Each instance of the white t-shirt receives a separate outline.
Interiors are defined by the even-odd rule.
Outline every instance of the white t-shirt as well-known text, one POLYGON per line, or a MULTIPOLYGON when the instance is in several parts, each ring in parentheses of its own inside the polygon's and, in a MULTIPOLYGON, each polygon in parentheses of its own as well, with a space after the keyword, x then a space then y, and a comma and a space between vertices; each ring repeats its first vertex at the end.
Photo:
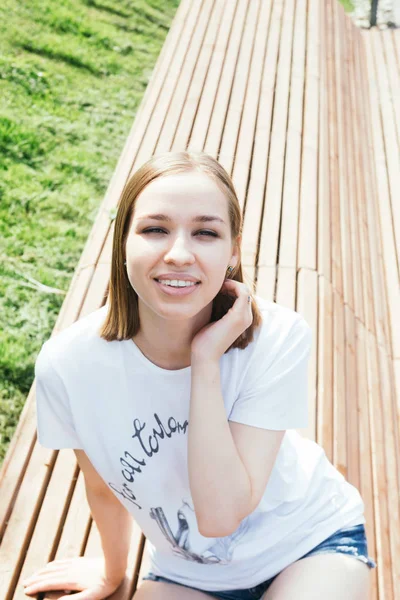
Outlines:
POLYGON ((42 446, 55 449, 68 448, 83 449, 98 472, 139 525, 149 542, 152 572, 209 592, 253 587, 275 575, 343 526, 365 523, 363 502, 358 492, 332 465, 319 445, 301 436, 295 429, 306 427, 308 418, 307 399, 308 361, 312 337, 310 328, 302 316, 290 309, 256 296, 264 321, 250 344, 244 350, 232 349, 220 359, 222 393, 228 420, 266 429, 287 430, 263 497, 256 509, 244 519, 233 534, 220 538, 206 538, 199 533, 188 479, 187 448, 191 374, 191 367, 178 370, 167 370, 159 367, 146 358, 132 340, 107 342, 97 333, 108 309, 107 304, 73 324, 45 342, 36 361, 36 390, 38 441, 42 446))

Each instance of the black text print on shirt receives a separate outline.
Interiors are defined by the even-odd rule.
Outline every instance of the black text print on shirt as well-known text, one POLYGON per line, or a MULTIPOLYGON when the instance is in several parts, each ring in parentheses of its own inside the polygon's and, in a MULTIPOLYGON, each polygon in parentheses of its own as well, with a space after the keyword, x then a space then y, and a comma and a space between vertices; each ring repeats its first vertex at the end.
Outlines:
MULTIPOLYGON (((120 462, 123 467, 121 472, 125 480, 131 484, 135 482, 135 473, 142 473, 142 468, 147 465, 144 455, 150 458, 160 450, 160 444, 159 440, 170 439, 175 434, 186 434, 188 425, 188 419, 181 423, 172 416, 168 418, 167 426, 165 427, 158 415, 154 412, 154 417, 158 428, 153 427, 152 434, 149 435, 148 431, 142 433, 146 428, 146 421, 142 425, 139 419, 134 419, 133 424, 134 433, 131 437, 136 441, 139 446, 140 458, 133 456, 131 452, 125 451, 123 457, 120 457, 120 462), (144 440, 147 439, 147 444, 144 440)), ((143 508, 136 501, 136 497, 130 487, 125 481, 120 487, 109 481, 109 486, 117 493, 127 500, 131 502, 140 509, 143 508)))

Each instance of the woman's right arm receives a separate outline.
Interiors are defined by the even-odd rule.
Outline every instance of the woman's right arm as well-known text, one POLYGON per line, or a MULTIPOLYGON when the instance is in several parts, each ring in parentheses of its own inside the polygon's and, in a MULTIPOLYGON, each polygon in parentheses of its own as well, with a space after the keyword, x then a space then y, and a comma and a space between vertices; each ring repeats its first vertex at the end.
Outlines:
POLYGON ((105 573, 108 580, 120 583, 124 578, 128 563, 128 557, 133 525, 133 518, 96 471, 84 451, 74 449, 80 467, 84 475, 86 494, 91 513, 99 531, 105 562, 105 573))

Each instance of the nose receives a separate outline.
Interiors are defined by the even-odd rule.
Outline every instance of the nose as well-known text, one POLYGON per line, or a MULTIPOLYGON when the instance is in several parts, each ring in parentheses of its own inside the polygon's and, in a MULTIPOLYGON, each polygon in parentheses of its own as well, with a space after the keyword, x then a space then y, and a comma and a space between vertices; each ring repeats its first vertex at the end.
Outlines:
POLYGON ((192 264, 195 259, 193 254, 189 247, 184 235, 178 235, 173 241, 170 247, 164 257, 164 259, 167 264, 171 263, 182 264, 192 264))

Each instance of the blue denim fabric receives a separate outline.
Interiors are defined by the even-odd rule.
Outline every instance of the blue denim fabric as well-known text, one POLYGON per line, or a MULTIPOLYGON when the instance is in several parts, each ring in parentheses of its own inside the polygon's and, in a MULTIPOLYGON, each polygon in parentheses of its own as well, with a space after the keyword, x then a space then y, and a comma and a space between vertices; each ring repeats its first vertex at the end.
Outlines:
MULTIPOLYGON (((350 555, 366 564, 371 568, 375 568, 376 564, 368 555, 366 534, 364 525, 362 524, 356 526, 340 529, 301 558, 324 553, 341 553, 350 555)), ((235 590, 221 591, 211 591, 199 590, 215 598, 223 600, 260 600, 279 573, 278 574, 264 582, 252 588, 235 590)), ((173 583, 177 582, 149 572, 143 579, 173 583)), ((190 586, 184 586, 193 589, 197 589, 190 586)))

